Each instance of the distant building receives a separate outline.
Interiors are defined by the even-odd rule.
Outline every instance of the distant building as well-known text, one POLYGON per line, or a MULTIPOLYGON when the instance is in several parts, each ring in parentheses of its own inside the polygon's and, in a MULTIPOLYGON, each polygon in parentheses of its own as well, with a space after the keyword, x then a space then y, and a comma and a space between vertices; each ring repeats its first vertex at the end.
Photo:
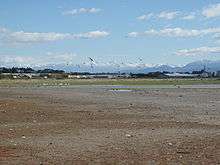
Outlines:
POLYGON ((208 78, 209 77, 209 73, 205 71, 201 73, 200 76, 200 77, 204 78, 208 78))
POLYGON ((215 75, 216 77, 220 77, 220 71, 217 71, 215 75))
POLYGON ((76 79, 80 78, 80 75, 73 75, 69 74, 68 77, 70 79, 76 79))
POLYGON ((200 71, 193 71, 192 74, 194 74, 198 76, 199 77, 205 78, 212 77, 213 76, 212 72, 208 72, 204 69, 200 71))
POLYGON ((164 74, 169 77, 174 77, 185 78, 189 78, 198 77, 198 74, 190 74, 176 73, 167 73, 169 74, 164 74))

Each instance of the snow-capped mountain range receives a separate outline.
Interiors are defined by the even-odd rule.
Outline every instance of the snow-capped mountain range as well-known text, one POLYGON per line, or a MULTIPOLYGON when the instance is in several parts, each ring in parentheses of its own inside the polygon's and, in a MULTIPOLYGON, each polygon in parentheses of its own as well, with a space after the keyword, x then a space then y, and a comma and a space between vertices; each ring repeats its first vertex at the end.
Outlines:
MULTIPOLYGON (((119 66, 109 65, 97 65, 95 64, 91 66, 92 65, 48 65, 40 68, 63 69, 62 70, 69 72, 106 72, 104 73, 110 72, 114 72, 133 73, 146 73, 160 71, 160 72, 164 71, 173 72, 186 72, 199 71, 203 69, 210 72, 220 71, 220 60, 216 61, 203 60, 201 61, 196 61, 185 65, 180 67, 180 66, 160 65, 148 66, 144 65, 140 66, 129 66, 125 65, 118 67, 119 66)), ((39 69, 39 67, 34 67, 37 69, 39 69)))
POLYGON ((57 64, 51 65, 53 64, 42 65, 38 64, 38 65, 34 64, 26 65, 10 64, 6 65, 2 63, 0 63, 0 67, 30 67, 37 70, 42 69, 48 68, 51 69, 56 69, 63 70, 67 72, 92 72, 115 73, 119 72, 124 73, 146 73, 159 71, 161 72, 165 71, 170 72, 186 72, 199 71, 203 69, 204 69, 209 72, 211 72, 220 71, 220 60, 214 61, 207 60, 203 60, 201 61, 197 61, 190 63, 187 64, 183 66, 160 65, 150 65, 142 63, 143 64, 133 63, 124 63, 120 64, 112 63, 94 63, 74 64, 64 64, 66 63, 57 64))

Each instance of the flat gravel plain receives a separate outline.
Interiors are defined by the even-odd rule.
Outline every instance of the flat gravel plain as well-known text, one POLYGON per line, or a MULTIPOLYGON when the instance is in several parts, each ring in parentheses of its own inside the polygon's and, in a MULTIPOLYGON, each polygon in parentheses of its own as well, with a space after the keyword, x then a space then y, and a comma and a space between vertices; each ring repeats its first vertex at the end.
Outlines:
POLYGON ((59 87, 0 87, 0 164, 11 164, 44 165, 55 164, 59 165, 78 164, 120 164, 124 165, 131 164, 148 164, 152 165, 157 164, 220 164, 220 85, 210 85, 154 86, 88 86, 80 86, 59 87))

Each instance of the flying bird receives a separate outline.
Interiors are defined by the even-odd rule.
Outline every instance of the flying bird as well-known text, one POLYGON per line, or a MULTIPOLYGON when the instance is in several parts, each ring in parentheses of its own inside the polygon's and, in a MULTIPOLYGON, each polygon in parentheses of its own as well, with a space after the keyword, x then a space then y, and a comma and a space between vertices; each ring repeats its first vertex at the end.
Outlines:
POLYGON ((87 57, 89 58, 91 62, 95 62, 94 61, 91 57, 87 57))
POLYGON ((90 61, 90 65, 91 69, 94 69, 94 65, 95 63, 94 59, 93 59, 90 57, 88 57, 90 61))

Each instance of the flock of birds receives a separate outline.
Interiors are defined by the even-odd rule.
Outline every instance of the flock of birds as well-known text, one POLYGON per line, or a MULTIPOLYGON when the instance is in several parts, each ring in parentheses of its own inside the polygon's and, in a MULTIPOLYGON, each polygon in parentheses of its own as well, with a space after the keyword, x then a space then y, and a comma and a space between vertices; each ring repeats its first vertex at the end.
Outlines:
MULTIPOLYGON (((74 65, 76 66, 77 70, 80 70, 81 67, 86 65, 90 67, 92 73, 94 70, 94 69, 98 62, 93 58, 89 57, 88 58, 87 56, 88 60, 87 62, 83 62, 81 65, 79 64, 74 65)), ((115 67, 120 73, 120 68, 121 68, 126 65, 126 63, 122 62, 111 61, 107 63, 110 64, 110 65, 115 67)), ((136 66, 138 68, 144 68, 145 66, 145 65, 142 58, 138 58, 138 63, 137 61, 136 66)), ((130 62, 128 64, 132 65, 136 65, 135 64, 130 62)), ((70 65, 68 62, 67 65, 70 65)))

